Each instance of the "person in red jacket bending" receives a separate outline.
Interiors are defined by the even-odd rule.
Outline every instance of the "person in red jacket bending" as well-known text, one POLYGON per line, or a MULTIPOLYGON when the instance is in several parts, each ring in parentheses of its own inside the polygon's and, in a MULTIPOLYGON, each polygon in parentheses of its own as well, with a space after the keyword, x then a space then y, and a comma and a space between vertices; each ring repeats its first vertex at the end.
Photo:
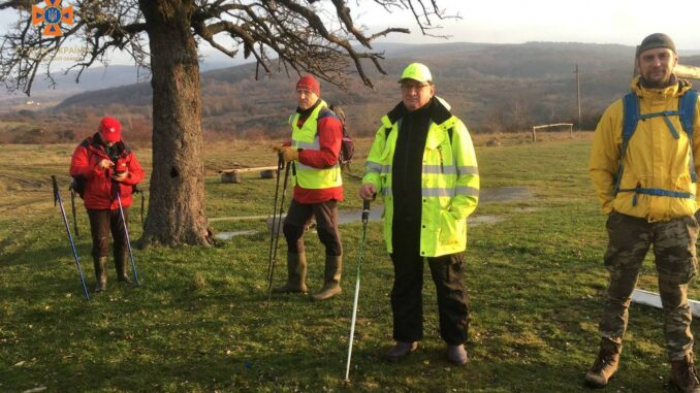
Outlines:
POLYGON ((119 191, 125 220, 128 226, 128 213, 132 200, 133 187, 143 180, 145 174, 135 155, 121 139, 121 125, 117 119, 110 117, 103 117, 100 122, 98 132, 82 141, 76 148, 71 158, 70 174, 73 178, 82 197, 89 216, 93 246, 92 251, 94 262, 96 281, 95 293, 105 290, 107 280, 106 267, 108 259, 109 237, 110 231, 114 240, 114 255, 118 281, 130 283, 126 270, 127 235, 120 215, 116 192, 119 191))

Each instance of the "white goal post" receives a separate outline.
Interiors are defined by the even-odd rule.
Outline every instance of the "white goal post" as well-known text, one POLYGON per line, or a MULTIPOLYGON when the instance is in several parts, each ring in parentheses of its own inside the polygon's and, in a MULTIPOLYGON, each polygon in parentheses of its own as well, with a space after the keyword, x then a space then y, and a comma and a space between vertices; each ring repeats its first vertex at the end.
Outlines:
POLYGON ((553 124, 541 125, 533 126, 532 129, 532 136, 533 142, 537 141, 536 131, 539 129, 548 128, 559 127, 563 127, 567 126, 569 127, 570 137, 573 138, 573 123, 555 123, 553 124))

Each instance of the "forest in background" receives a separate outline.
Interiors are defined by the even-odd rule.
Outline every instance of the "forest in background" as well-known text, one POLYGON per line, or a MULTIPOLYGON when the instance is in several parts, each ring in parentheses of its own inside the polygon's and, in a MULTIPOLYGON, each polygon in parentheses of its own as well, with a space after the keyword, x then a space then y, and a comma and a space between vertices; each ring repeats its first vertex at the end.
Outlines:
MULTIPOLYGON (((401 100, 396 78, 407 63, 415 61, 423 62, 430 67, 437 87, 437 93, 451 104, 454 113, 464 121, 473 133, 513 132, 526 130, 534 125, 558 122, 577 122, 575 65, 579 67, 582 115, 581 129, 589 130, 594 128, 605 107, 628 90, 633 70, 634 48, 629 45, 533 42, 522 44, 451 43, 423 45, 389 44, 379 48, 385 51, 384 67, 388 75, 371 72, 375 87, 374 91, 366 87, 350 73, 345 91, 322 81, 321 95, 327 102, 342 105, 348 117, 348 127, 353 135, 368 136, 375 131, 379 118, 401 100)), ((202 73, 203 131, 205 140, 281 138, 288 134, 287 119, 295 107, 294 84, 298 76, 281 72, 255 81, 255 64, 247 64, 202 73)), ((144 82, 72 95, 54 106, 41 108, 29 107, 0 115, 0 143, 62 143, 80 140, 94 131, 100 117, 107 115, 118 117, 123 123, 128 141, 141 144, 150 144, 152 94, 150 83, 144 82)), ((681 51, 681 64, 700 65, 700 55, 684 57, 681 51)))

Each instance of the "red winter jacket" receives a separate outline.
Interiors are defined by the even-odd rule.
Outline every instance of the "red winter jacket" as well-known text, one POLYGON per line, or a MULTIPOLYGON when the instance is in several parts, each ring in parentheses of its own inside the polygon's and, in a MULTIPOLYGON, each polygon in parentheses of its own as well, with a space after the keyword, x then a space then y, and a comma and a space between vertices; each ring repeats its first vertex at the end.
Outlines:
POLYGON ((116 183, 112 179, 117 165, 128 170, 128 175, 119 185, 120 195, 123 207, 129 207, 132 202, 133 187, 144 179, 145 173, 133 152, 121 141, 115 144, 117 161, 114 166, 107 169, 99 169, 98 164, 103 158, 114 162, 107 153, 98 133, 94 135, 84 140, 81 144, 77 146, 72 156, 70 170, 70 175, 80 181, 84 181, 84 191, 82 196, 86 208, 93 210, 111 210, 118 209, 118 203, 116 199, 116 183))

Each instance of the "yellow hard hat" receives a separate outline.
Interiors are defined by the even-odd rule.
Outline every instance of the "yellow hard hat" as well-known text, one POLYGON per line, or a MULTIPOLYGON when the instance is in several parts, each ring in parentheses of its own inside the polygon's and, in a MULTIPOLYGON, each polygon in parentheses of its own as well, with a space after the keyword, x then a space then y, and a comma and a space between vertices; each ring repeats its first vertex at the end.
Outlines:
POLYGON ((419 63, 410 63, 404 70, 399 81, 400 82, 405 79, 409 79, 424 83, 428 82, 432 82, 432 76, 430 71, 426 65, 419 63))

